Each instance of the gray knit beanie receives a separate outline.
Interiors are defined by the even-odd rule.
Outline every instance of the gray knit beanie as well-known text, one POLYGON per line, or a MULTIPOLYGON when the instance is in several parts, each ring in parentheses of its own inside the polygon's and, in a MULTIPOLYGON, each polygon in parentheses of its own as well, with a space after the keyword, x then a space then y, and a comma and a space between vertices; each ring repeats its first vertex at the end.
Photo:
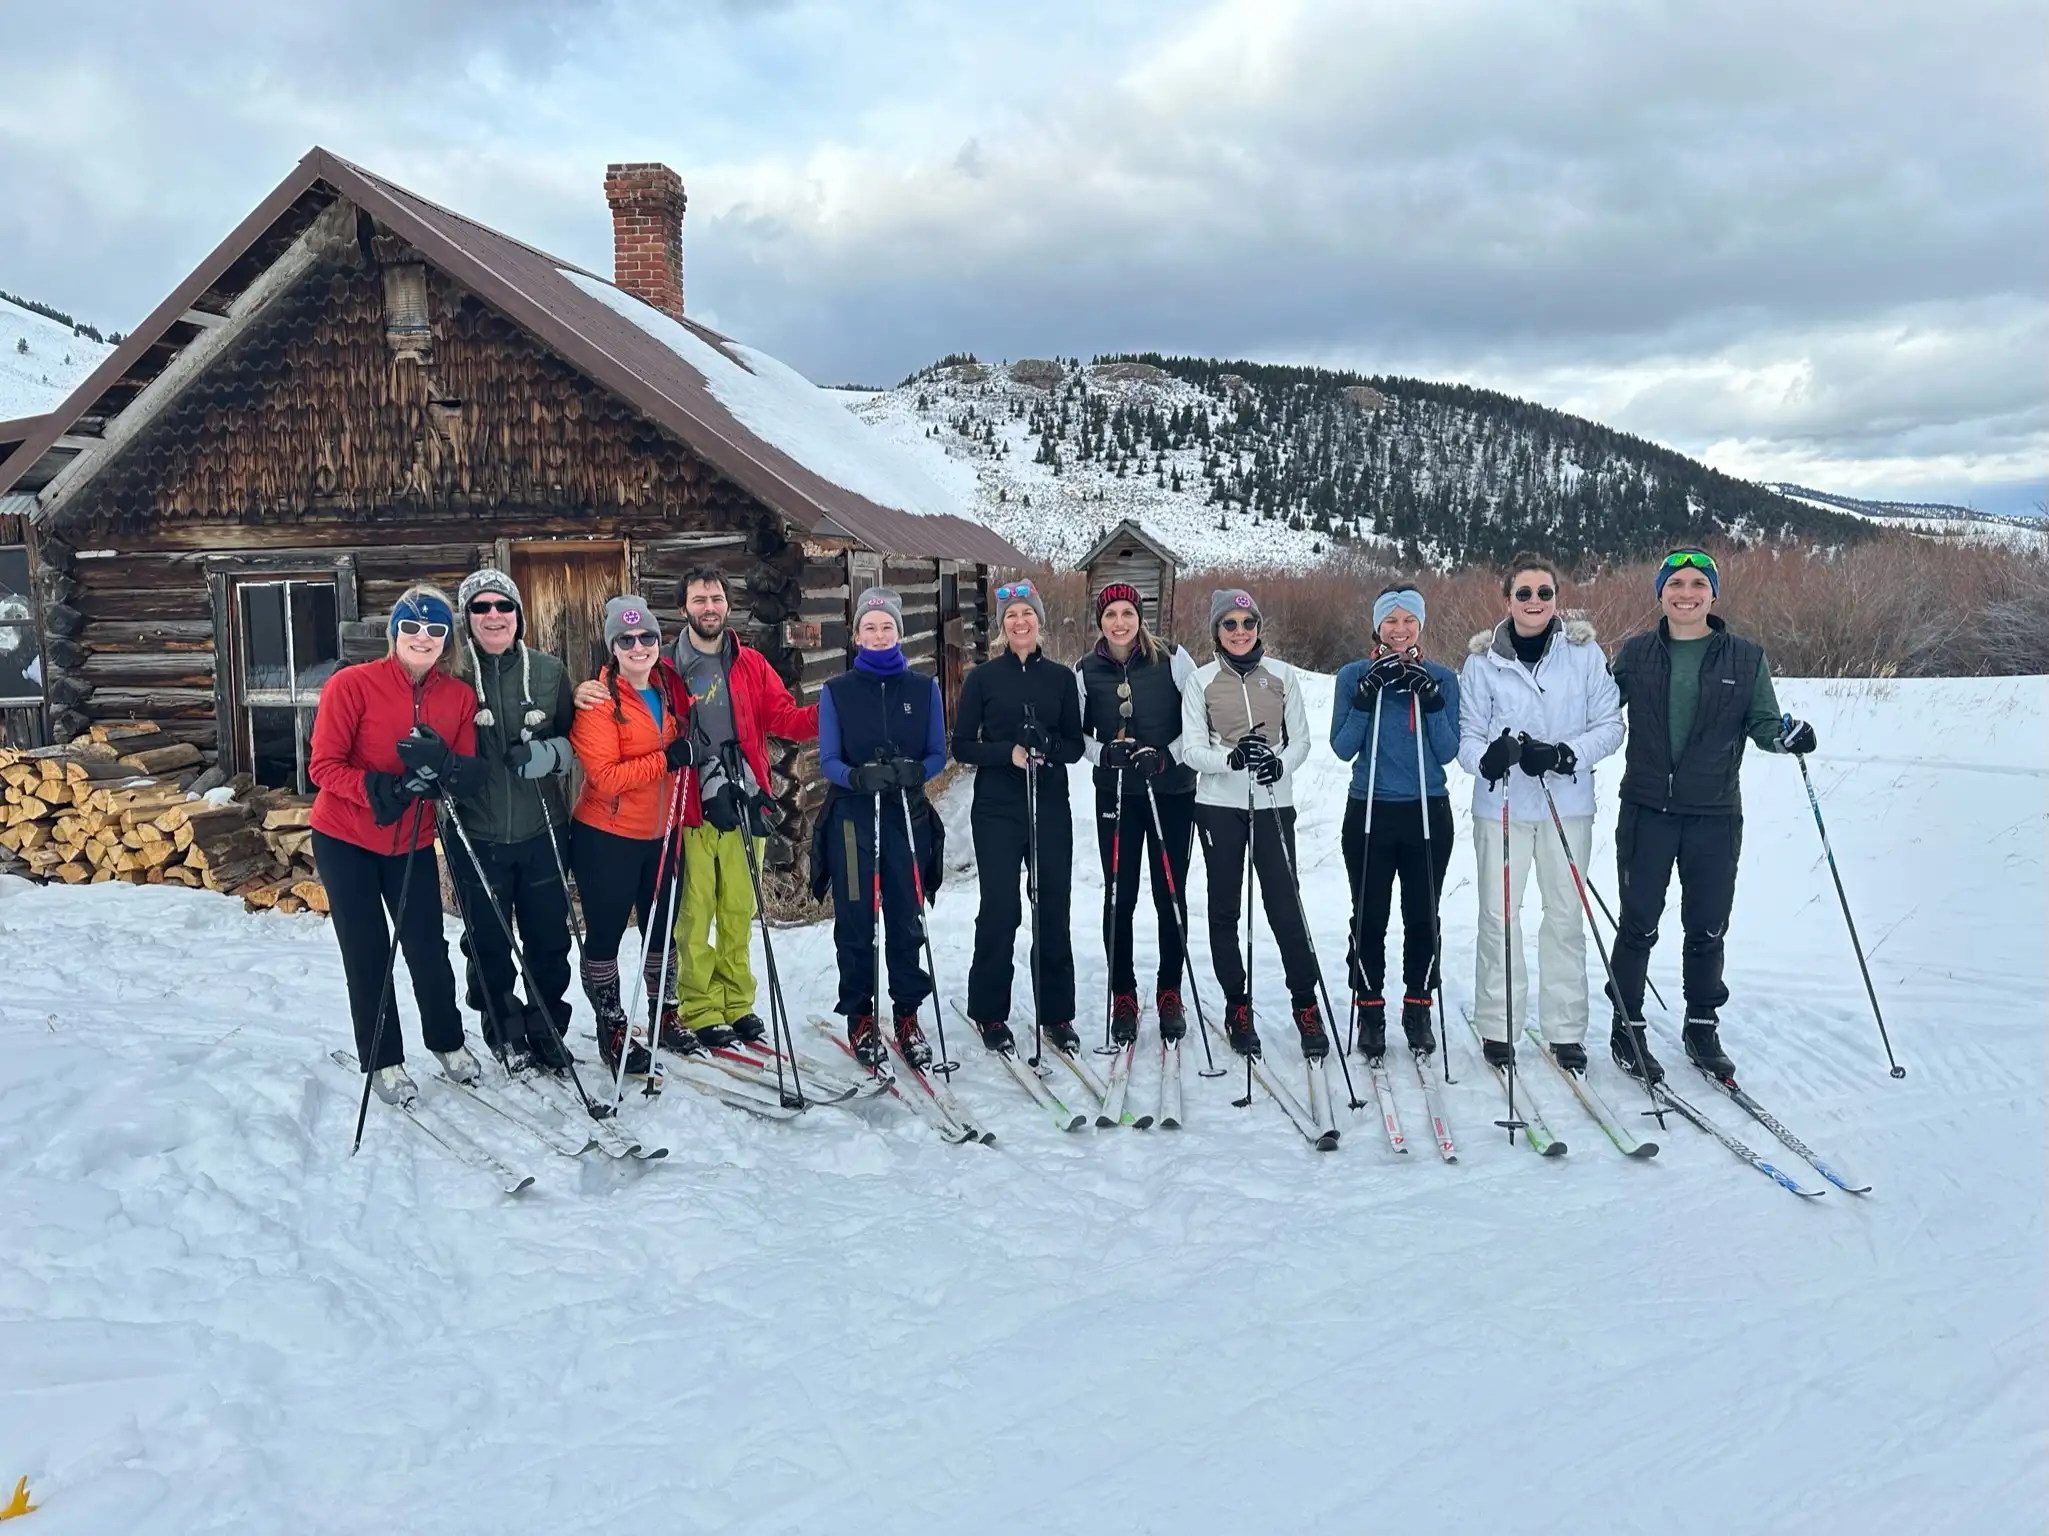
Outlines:
POLYGON ((619 637, 629 632, 661 635, 661 625, 652 608, 637 594, 625 594, 609 600, 604 609, 603 635, 608 652, 619 637))
POLYGON ((516 584, 509 574, 494 568, 487 567, 469 574, 458 587, 456 604, 477 697, 476 724, 489 727, 495 723, 495 716, 486 699, 481 662, 476 649, 468 606, 481 592, 502 594, 520 608, 515 625, 515 643, 520 659, 523 724, 529 730, 545 722, 547 714, 532 702, 530 653, 523 643, 525 620, 522 597, 516 584))
POLYGON ((1263 623, 1263 616, 1252 595, 1243 589, 1219 589, 1213 591, 1210 602, 1209 627, 1213 642, 1217 635, 1220 622, 1227 614, 1234 612, 1247 613, 1254 619, 1263 623))
POLYGON ((999 625, 1004 611, 1014 603, 1023 602, 1034 611, 1043 629, 1046 622, 1046 611, 1042 596, 1033 582, 1023 577, 1013 582, 998 586, 994 593, 996 617, 999 625))
POLYGON ((857 599, 854 609, 854 626, 857 632, 861 621, 867 613, 879 611, 887 613, 895 623, 900 641, 904 634, 904 617, 901 597, 894 589, 878 586, 865 590, 857 599))

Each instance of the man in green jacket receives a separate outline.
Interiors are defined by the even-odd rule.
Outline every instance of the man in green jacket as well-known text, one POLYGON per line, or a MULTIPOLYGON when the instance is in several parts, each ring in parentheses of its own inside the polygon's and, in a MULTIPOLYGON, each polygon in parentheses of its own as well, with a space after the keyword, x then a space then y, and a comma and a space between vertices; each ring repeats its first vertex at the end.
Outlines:
POLYGON ((443 842, 464 917, 469 1006, 482 1013, 485 1038, 496 1052, 526 1052, 547 1067, 567 1064, 562 1038, 569 1022, 570 910, 557 846, 550 846, 550 832, 562 837, 568 825, 560 782, 573 758, 568 736, 575 709, 564 666, 554 655, 525 646, 521 594, 510 575, 488 567, 468 575, 458 589, 457 609, 477 698, 477 755, 491 770, 481 790, 456 807, 478 863, 473 863, 460 838, 443 842), (535 995, 522 1004, 514 990, 520 970, 485 890, 486 881, 500 909, 515 927, 535 995))
POLYGON ((1722 971, 1742 834, 1740 767, 1746 741, 1768 752, 1803 754, 1817 747, 1813 726, 1781 715, 1764 650, 1709 612, 1719 593, 1719 568, 1704 550, 1674 550, 1660 566, 1656 588, 1663 614, 1657 628, 1626 640, 1610 667, 1624 702, 1628 732, 1616 834, 1620 911, 1612 963, 1618 988, 1610 1049, 1622 1070, 1657 1081, 1665 1074, 1649 1048, 1641 1010, 1648 964, 1675 865, 1681 885, 1682 964, 1686 1055, 1701 1069, 1733 1082, 1735 1068, 1718 1039, 1718 1010, 1729 998, 1722 971))

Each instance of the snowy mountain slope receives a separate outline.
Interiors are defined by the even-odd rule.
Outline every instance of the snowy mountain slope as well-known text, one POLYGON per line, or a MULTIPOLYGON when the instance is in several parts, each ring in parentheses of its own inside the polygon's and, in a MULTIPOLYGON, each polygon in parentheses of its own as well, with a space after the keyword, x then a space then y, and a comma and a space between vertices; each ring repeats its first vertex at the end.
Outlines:
POLYGON ((2049 549, 2049 530, 2040 519, 1999 516, 1949 504, 1876 501, 1847 497, 1784 482, 1771 488, 1787 499, 1825 511, 1843 512, 1885 527, 1901 529, 1931 538, 2036 550, 2049 549))
POLYGON ((0 297, 0 421, 40 415, 56 407, 113 349, 112 345, 77 331, 73 327, 0 297))
MULTIPOLYGON (((1783 684, 1822 733, 1815 777, 1908 1079, 1887 1080, 1794 763, 1752 755, 1725 1035, 1754 1093, 1877 1185, 1873 1196, 1797 1201, 1677 1122, 1651 1164, 1623 1162, 1541 1077, 1535 1087, 1572 1154, 1546 1163, 1492 1131, 1498 1095, 1460 1036, 1449 1095, 1462 1161, 1392 1157, 1363 1116, 1334 1155, 1311 1154, 1269 1103, 1232 1109, 1242 1078, 1187 1083, 1187 1130, 1061 1135, 950 1028, 963 1100, 1002 1135, 998 1148, 949 1148, 885 1104, 769 1128, 677 1089, 631 1115, 675 1149, 669 1164, 632 1167, 530 1155, 539 1186, 513 1203, 379 1112, 352 1161, 353 1085, 323 1063, 347 1032, 340 970, 327 926, 165 888, 0 886, 0 1360, 0 1482, 30 1476, 37 1532, 645 1531, 1377 1530, 2034 1532, 2049 1492, 2046 1092, 2048 680, 1783 684)), ((1319 748, 1304 774, 1299 848, 1324 965, 1340 968, 1347 896, 1335 839, 1347 768, 1319 748)), ((1470 996, 1475 879, 1460 780, 1458 842, 1444 904, 1450 999, 1470 996)), ((775 936, 800 1014, 830 1003, 831 938, 823 926, 775 936)), ((937 911, 943 984, 963 987, 974 881, 951 875, 937 911)), ((1100 998, 1099 883, 1082 857, 1073 893, 1082 998, 1100 998)), ((1612 763, 1592 875, 1612 899, 1612 763)), ((1668 932, 1653 978, 1677 1002, 1676 933, 1668 932)), ((1710 1114, 1762 1149, 1768 1140, 1699 1089, 1710 1114)), ((1200 880, 1195 882, 1197 972, 1211 1000, 1200 880)), ((1597 1059, 1597 1082, 1626 1111, 1635 1090, 1597 1059)), ((1279 969, 1261 922, 1257 971, 1264 1000, 1279 969)), ((1329 680, 1313 679, 1312 719, 1327 720, 1329 680)), ((1296 1058, 1269 1024, 1274 1062, 1296 1058)))
POLYGON ((1304 368, 1146 355, 1082 366, 1039 359, 997 366, 951 357, 891 389, 853 400, 856 414, 930 457, 952 463, 973 515, 1052 563, 1069 562, 1122 517, 1134 516, 1196 565, 1312 566, 1356 549, 1401 564, 1447 567, 1502 558, 1534 541, 1571 559, 1640 556, 1713 526, 1739 539, 1784 531, 1840 542, 1869 537, 1868 523, 1731 479, 1670 450, 1575 417, 1483 389, 1304 368))

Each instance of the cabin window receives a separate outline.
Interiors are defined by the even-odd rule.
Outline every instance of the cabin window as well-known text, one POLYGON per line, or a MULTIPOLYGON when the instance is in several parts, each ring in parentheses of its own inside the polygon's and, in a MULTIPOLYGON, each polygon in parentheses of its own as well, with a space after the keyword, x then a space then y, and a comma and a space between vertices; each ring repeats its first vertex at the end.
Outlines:
POLYGON ((341 666, 337 583, 330 579, 256 579, 239 580, 234 587, 235 648, 237 667, 236 727, 242 763, 259 784, 304 793, 311 790, 307 767, 314 713, 323 683, 341 666))
POLYGON ((30 588, 27 550, 24 545, 0 546, 0 705, 39 706, 43 699, 43 681, 30 588))

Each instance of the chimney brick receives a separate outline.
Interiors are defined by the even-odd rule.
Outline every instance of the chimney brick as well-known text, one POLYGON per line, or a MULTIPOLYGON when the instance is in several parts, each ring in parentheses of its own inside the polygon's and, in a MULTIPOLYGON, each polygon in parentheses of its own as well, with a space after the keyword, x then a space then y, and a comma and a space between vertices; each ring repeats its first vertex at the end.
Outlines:
POLYGON ((679 175, 668 167, 656 162, 609 163, 603 187, 613 216, 615 247, 615 285, 678 320, 684 315, 682 226, 687 201, 679 175))

